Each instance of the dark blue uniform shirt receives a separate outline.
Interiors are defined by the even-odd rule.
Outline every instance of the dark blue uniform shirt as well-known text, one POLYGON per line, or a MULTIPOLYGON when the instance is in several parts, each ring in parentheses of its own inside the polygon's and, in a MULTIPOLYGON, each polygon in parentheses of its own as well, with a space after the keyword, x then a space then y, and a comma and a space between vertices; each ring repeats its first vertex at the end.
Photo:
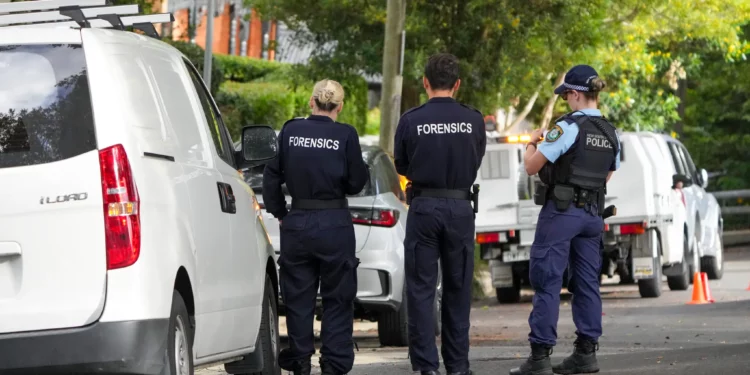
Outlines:
POLYGON ((405 176, 416 187, 439 189, 469 189, 475 181, 486 147, 486 136, 484 119, 479 111, 447 97, 438 97, 431 99, 423 105, 407 111, 400 119, 395 137, 395 165, 398 173, 405 176))
POLYGON ((280 152, 277 157, 267 164, 264 172, 263 195, 266 210, 277 218, 282 219, 287 213, 285 197, 282 191, 282 184, 286 183, 287 188, 292 199, 313 199, 320 200, 341 199, 361 191, 369 179, 369 171, 363 159, 357 132, 352 126, 336 122, 326 116, 312 115, 305 119, 294 119, 285 123, 278 136, 280 152))

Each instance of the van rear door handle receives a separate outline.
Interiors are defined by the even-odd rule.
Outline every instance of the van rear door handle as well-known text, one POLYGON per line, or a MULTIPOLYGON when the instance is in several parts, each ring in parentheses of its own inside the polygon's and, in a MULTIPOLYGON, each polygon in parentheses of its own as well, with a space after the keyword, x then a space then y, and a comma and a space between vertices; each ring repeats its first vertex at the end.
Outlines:
POLYGON ((235 214, 236 212, 236 199, 233 193, 231 185, 221 182, 217 182, 220 200, 221 210, 226 213, 235 214))

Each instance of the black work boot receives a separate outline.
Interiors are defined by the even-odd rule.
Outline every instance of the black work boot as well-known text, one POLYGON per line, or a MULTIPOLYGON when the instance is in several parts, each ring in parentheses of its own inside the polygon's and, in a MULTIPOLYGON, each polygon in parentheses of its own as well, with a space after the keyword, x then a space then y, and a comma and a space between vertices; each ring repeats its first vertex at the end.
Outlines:
POLYGON ((599 372, 599 368, 595 353, 598 349, 598 343, 590 340, 578 337, 575 342, 575 349, 573 354, 563 360, 563 362, 553 367, 554 374, 578 374, 597 373, 599 372))
POLYGON ((552 367, 549 356, 552 354, 552 347, 540 344, 531 344, 531 356, 520 367, 511 369, 510 371, 510 375, 553 375, 552 367))
POLYGON ((321 357, 319 361, 320 366, 321 370, 321 375, 345 375, 345 374, 339 371, 332 366, 329 361, 324 358, 321 357))
POLYGON ((301 360, 293 362, 293 363, 289 371, 294 375, 310 375, 311 373, 311 364, 309 360, 301 360))
POLYGON ((421 370, 420 375, 441 375, 441 373, 439 371, 435 370, 432 370, 428 371, 422 371, 421 370))
POLYGON ((449 375, 473 375, 473 372, 470 370, 465 370, 467 371, 455 372, 450 372, 449 375))

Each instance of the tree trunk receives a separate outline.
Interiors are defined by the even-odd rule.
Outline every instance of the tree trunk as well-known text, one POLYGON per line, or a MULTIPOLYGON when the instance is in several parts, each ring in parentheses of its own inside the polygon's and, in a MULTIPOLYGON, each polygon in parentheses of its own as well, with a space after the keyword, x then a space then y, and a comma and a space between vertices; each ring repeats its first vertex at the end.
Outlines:
POLYGON ((386 152, 393 154, 395 130, 400 115, 402 87, 403 78, 400 71, 401 41, 405 15, 405 0, 387 0, 387 16, 385 28, 385 36, 383 58, 382 90, 380 103, 381 115, 380 135, 379 144, 386 152))
MULTIPOLYGON (((524 108, 514 120, 506 130, 513 128, 519 124, 529 114, 539 95, 539 93, 544 86, 544 84, 540 84, 537 89, 529 100, 524 108)), ((551 78, 552 74, 548 74, 545 80, 546 82, 551 78)))
MULTIPOLYGON (((542 128, 548 128, 552 119, 554 108, 558 95, 554 94, 547 102, 543 110, 543 114, 542 119, 540 124, 542 128)), ((563 73, 558 76, 558 77, 555 83, 554 88, 558 87, 560 85, 564 82, 564 78, 565 74, 563 73)))

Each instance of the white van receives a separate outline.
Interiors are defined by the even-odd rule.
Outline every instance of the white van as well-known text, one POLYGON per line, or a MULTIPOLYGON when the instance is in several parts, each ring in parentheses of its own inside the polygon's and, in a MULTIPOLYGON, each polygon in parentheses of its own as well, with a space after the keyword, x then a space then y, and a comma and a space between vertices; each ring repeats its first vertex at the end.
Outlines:
MULTIPOLYGON (((137 5, 89 8, 106 5, 104 0, 51 0, 0 4, 0 22, 0 26, 43 20, 61 23, 0 27, 0 324, 0 372, 31 372, 162 374, 192 374, 195 366, 227 361, 227 372, 277 374, 278 328, 276 309, 278 278, 270 244, 254 194, 237 170, 250 162, 261 162, 276 156, 276 135, 270 127, 245 127, 243 151, 235 153, 220 114, 197 70, 178 50, 154 38, 120 30, 98 28, 112 25, 94 16, 101 14, 138 14, 137 5), (60 13, 58 7, 74 5, 60 13)), ((150 22, 148 16, 115 17, 116 23, 150 22)))

